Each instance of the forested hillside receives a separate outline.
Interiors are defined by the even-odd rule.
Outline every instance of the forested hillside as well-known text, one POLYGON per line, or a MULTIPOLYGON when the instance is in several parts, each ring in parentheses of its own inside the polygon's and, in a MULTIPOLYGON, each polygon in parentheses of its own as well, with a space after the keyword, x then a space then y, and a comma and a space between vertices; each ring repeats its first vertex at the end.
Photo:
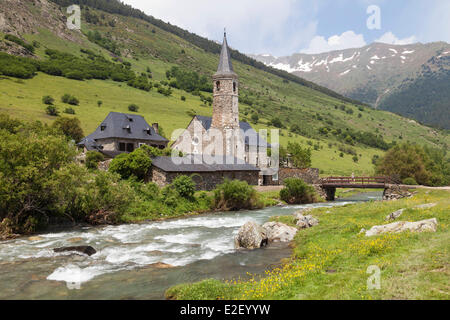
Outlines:
MULTIPOLYGON (((82 31, 72 31, 65 28, 66 9, 55 4, 67 5, 61 0, 38 0, 28 1, 5 0, 0 3, 0 14, 5 22, 0 28, 0 65, 0 112, 22 119, 37 119, 50 124, 59 116, 79 118, 85 134, 92 132, 110 111, 137 112, 145 117, 148 122, 159 122, 169 139, 173 129, 186 127, 193 115, 211 115, 211 76, 217 68, 219 46, 213 42, 141 13, 116 1, 78 1, 82 6, 82 31), (78 103, 70 104, 61 98, 67 95, 74 97, 78 103)), ((419 124, 391 113, 378 110, 344 99, 338 94, 284 72, 267 67, 235 51, 233 51, 233 64, 240 78, 240 119, 251 123, 256 128, 280 128, 282 146, 293 140, 312 150, 312 165, 321 169, 322 174, 372 174, 374 169, 373 162, 393 144, 409 141, 444 150, 450 142, 448 134, 419 124)), ((233 34, 228 37, 232 46, 233 34)))

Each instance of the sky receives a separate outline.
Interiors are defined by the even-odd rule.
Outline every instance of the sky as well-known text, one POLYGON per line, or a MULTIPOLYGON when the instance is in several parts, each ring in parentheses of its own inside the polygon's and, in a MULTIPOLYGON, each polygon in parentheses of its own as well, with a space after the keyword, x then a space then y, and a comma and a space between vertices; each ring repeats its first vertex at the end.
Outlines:
POLYGON ((264 54, 271 54, 275 56, 284 56, 296 53, 317 53, 364 46, 374 42, 382 42, 392 44, 407 44, 419 42, 450 41, 450 0, 231 0, 223 1, 201 0, 121 0, 154 17, 178 26, 212 40, 221 41, 226 27, 229 45, 243 53, 264 54))

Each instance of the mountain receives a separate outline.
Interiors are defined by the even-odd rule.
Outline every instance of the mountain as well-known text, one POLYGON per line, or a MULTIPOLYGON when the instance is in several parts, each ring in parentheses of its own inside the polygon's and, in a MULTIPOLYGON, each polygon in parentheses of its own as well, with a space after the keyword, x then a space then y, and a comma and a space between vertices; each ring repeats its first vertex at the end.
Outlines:
MULTIPOLYGON (((149 122, 158 122, 169 139, 173 130, 186 128, 194 114, 211 116, 211 76, 217 69, 220 46, 216 43, 153 17, 115 0, 1 0, 0 5, 0 74, 0 112, 25 120, 37 120, 51 124, 56 117, 47 114, 43 96, 51 96, 60 115, 79 118, 85 134, 90 134, 111 111, 128 112, 130 103, 139 106, 139 113, 149 122), (81 4, 81 31, 66 29, 67 14, 65 6, 73 3, 81 4), (79 105, 72 106, 62 101, 61 97, 67 93, 79 99, 79 105)), ((446 148, 450 143, 450 137, 446 132, 428 127, 389 112, 373 109, 334 91, 284 71, 270 67, 232 49, 233 67, 240 77, 240 120, 251 122, 255 129, 269 129, 280 128, 280 141, 283 146, 289 141, 296 141, 312 149, 312 164, 324 174, 346 175, 351 173, 368 175, 373 173, 373 157, 382 155, 390 145, 404 141, 413 141, 435 148, 446 148)), ((232 47, 233 35, 229 33, 228 38, 232 47)))
POLYGON ((392 111, 428 124, 450 129, 450 44, 443 42, 436 43, 403 45, 392 45, 380 43, 374 43, 362 48, 342 50, 318 54, 296 54, 289 56, 276 58, 269 54, 255 55, 248 55, 269 66, 283 70, 321 85, 338 92, 352 99, 359 100, 381 109, 392 111))

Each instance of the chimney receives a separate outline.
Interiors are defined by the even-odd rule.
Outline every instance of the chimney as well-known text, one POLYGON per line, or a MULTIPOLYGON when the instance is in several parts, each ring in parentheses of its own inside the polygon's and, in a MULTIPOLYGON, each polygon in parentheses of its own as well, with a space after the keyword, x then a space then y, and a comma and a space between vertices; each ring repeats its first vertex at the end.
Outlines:
POLYGON ((153 122, 152 127, 157 135, 158 133, 159 135, 159 127, 158 123, 154 123, 153 122))

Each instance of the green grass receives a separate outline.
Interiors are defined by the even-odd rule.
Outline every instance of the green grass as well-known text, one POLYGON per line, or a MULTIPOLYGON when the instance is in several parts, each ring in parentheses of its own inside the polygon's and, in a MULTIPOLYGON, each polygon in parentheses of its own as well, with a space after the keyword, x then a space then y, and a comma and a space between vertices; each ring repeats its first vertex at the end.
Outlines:
MULTIPOLYGON (((349 205, 342 207, 316 209, 311 213, 320 219, 320 224, 312 228, 299 231, 294 241, 295 245, 292 256, 283 266, 268 271, 263 275, 251 275, 249 280, 237 280, 226 282, 211 279, 193 284, 182 284, 167 290, 167 297, 181 299, 346 299, 449 299, 449 246, 450 234, 448 228, 450 220, 448 213, 450 209, 450 191, 428 191, 422 190, 412 198, 386 202, 373 202, 349 205), (358 233, 363 228, 368 229, 374 225, 384 224, 386 215, 401 208, 407 208, 399 220, 406 221, 417 221, 436 217, 439 223, 437 232, 392 234, 369 237, 358 233), (367 280, 370 275, 365 272, 370 265, 378 266, 381 270, 381 290, 367 290, 367 280), (413 209, 417 204, 438 202, 436 207, 424 210, 413 209)), ((292 217, 281 217, 277 219, 290 224, 294 222, 292 217)))

